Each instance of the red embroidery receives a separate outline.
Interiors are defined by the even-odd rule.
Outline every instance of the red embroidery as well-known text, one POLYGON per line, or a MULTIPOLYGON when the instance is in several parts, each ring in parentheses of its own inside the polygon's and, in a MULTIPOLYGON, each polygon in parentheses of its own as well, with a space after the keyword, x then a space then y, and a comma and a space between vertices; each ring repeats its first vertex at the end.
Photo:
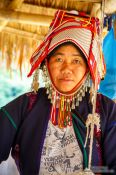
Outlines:
POLYGON ((37 94, 34 93, 34 92, 30 92, 26 94, 29 98, 29 101, 27 111, 30 111, 35 103, 37 98, 37 94))

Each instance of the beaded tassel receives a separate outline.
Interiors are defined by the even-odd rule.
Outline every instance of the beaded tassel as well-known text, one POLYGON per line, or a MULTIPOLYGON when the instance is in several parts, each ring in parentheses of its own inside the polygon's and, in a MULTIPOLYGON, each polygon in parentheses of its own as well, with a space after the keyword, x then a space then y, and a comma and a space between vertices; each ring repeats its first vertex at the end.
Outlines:
POLYGON ((39 84, 38 80, 39 74, 39 68, 37 69, 36 70, 33 77, 33 81, 31 86, 31 90, 35 92, 33 93, 37 93, 37 92, 39 88, 39 84))
POLYGON ((92 125, 96 125, 97 129, 98 132, 100 128, 100 117, 98 113, 94 113, 96 114, 89 114, 86 121, 87 132, 86 136, 85 145, 84 145, 86 148, 88 137, 89 139, 89 128, 92 123, 94 124, 92 125))
POLYGON ((72 125, 72 118, 70 112, 71 111, 70 106, 71 100, 69 98, 67 99, 63 96, 61 96, 59 109, 58 116, 58 126, 61 128, 67 127, 68 124, 69 126, 72 125))
POLYGON ((53 97, 53 103, 51 111, 51 119, 53 124, 56 125, 57 125, 56 114, 56 92, 53 97))

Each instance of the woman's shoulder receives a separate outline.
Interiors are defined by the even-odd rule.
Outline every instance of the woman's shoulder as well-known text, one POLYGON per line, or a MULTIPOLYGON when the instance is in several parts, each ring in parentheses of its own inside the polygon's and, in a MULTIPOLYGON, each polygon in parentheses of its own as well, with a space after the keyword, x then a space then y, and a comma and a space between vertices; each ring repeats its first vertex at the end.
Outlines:
POLYGON ((46 92, 45 94, 45 88, 40 88, 37 93, 31 92, 27 92, 23 94, 22 94, 11 101, 4 106, 0 108, 4 108, 10 110, 10 111, 16 109, 22 109, 22 110, 26 108, 27 110, 28 105, 33 103, 39 99, 41 99, 41 97, 45 96, 46 92))
POLYGON ((111 105, 116 106, 116 104, 113 99, 110 98, 100 93, 97 93, 97 100, 99 101, 104 105, 111 105))
POLYGON ((29 92, 25 94, 26 96, 27 99, 28 97, 28 105, 27 110, 29 111, 33 108, 34 104, 38 101, 42 101, 41 102, 47 99, 46 96, 46 89, 44 88, 40 88, 36 93, 32 91, 33 92, 29 92))
POLYGON ((115 116, 116 112, 116 104, 113 100, 106 96, 100 93, 98 93, 97 96, 97 100, 96 107, 98 111, 100 111, 101 114, 103 119, 107 122, 110 121, 108 122, 115 121, 116 121, 116 114, 115 116))

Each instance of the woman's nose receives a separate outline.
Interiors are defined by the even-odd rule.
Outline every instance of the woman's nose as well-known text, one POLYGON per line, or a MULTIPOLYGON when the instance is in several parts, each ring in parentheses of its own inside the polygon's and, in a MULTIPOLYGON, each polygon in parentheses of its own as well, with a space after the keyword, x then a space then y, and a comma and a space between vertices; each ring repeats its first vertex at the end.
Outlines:
POLYGON ((71 63, 65 62, 64 62, 61 69, 61 73, 64 74, 71 74, 72 72, 72 68, 71 63))

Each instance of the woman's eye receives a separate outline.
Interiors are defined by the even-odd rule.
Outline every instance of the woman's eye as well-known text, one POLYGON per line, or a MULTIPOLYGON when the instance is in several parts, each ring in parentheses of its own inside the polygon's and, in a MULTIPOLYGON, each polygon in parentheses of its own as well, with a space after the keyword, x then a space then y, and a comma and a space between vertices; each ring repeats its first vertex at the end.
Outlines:
POLYGON ((80 60, 79 59, 75 59, 74 58, 73 63, 78 64, 80 63, 80 60))
POLYGON ((58 62, 62 62, 63 61, 62 58, 56 58, 57 63, 58 62))

